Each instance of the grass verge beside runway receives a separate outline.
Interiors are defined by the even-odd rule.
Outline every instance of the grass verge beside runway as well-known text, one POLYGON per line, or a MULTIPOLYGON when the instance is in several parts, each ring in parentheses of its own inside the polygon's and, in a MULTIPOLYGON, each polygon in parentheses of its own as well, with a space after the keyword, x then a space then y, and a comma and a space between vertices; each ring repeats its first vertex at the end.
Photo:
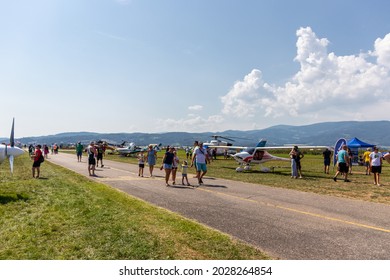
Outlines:
POLYGON ((268 257, 257 249, 237 241, 226 235, 167 211, 150 205, 104 185, 93 182, 82 176, 46 162, 42 164, 41 179, 33 179, 31 173, 31 162, 26 155, 15 159, 15 173, 11 177, 8 164, 4 162, 0 168, 0 259, 87 259, 91 260, 106 259, 224 259, 267 259, 268 257))

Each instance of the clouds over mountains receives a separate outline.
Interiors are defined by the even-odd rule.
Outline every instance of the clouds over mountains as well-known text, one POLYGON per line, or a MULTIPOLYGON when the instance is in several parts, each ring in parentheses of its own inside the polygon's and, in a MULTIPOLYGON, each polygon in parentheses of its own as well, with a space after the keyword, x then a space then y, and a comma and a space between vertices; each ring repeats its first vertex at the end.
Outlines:
MULTIPOLYGON (((221 98, 224 115, 231 114, 239 118, 259 116, 262 112, 262 117, 282 118, 284 117, 295 118, 299 117, 304 118, 323 120, 318 118, 321 115, 337 114, 339 120, 345 119, 358 118, 361 112, 367 112, 367 107, 373 107, 379 110, 385 110, 385 106, 389 104, 390 98, 389 90, 390 82, 390 34, 386 35, 383 39, 379 38, 375 41, 374 50, 356 55, 338 56, 334 53, 329 53, 327 49, 329 42, 326 38, 318 38, 310 27, 301 28, 296 32, 297 38, 297 54, 294 60, 300 64, 300 70, 287 82, 283 86, 271 85, 262 79, 262 72, 255 68, 240 81, 236 82, 228 93, 221 98)), ((374 117, 381 117, 377 110, 374 117)), ((383 111, 382 117, 385 118, 385 111, 383 111)))
POLYGON ((218 131, 230 129, 257 129, 278 124, 303 124, 328 121, 357 120, 382 120, 388 118, 387 109, 390 105, 390 33, 383 38, 377 38, 373 44, 373 50, 350 55, 341 56, 327 50, 330 42, 327 38, 319 38, 310 27, 300 28, 296 31, 297 39, 296 43, 297 53, 294 60, 300 66, 298 71, 283 84, 279 85, 267 83, 263 78, 262 69, 253 69, 241 80, 235 81, 229 92, 220 97, 221 112, 216 111, 209 115, 205 115, 204 106, 198 104, 188 107, 189 113, 185 118, 159 121, 159 125, 163 126, 168 124, 167 129, 174 127, 178 130, 191 131, 204 131, 204 129, 218 131))

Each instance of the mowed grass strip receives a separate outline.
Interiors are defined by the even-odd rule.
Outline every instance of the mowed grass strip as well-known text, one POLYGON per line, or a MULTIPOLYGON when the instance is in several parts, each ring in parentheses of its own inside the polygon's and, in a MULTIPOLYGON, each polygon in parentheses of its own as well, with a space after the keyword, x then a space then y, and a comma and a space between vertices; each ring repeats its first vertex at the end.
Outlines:
POLYGON ((108 260, 121 259, 151 260, 156 259, 194 260, 201 259, 267 259, 270 258, 256 248, 250 246, 219 232, 160 208, 155 207, 102 184, 93 182, 86 178, 68 170, 46 162, 42 164, 41 180, 32 178, 31 171, 32 162, 25 155, 16 159, 14 175, 10 176, 8 164, 4 162, 0 167, 0 259, 51 259, 55 260, 68 259, 108 260))

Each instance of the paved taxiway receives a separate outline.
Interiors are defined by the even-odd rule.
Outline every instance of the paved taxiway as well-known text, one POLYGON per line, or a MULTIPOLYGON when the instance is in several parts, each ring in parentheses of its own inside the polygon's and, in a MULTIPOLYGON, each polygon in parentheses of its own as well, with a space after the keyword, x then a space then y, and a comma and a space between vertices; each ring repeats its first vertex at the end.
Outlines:
MULTIPOLYGON (((289 259, 308 259, 322 260, 331 259, 390 260, 390 206, 382 204, 345 199, 259 185, 207 177, 204 180, 205 185, 195 188, 179 185, 165 187, 163 171, 155 168, 155 177, 138 177, 138 166, 129 164, 105 160, 105 168, 97 168, 97 176, 90 179, 106 184, 145 201, 172 211, 233 236, 262 249, 274 258, 289 259)), ((82 163, 78 163, 75 155, 61 153, 50 157, 49 161, 89 177, 85 158, 82 163)), ((194 184, 197 180, 189 173, 189 181, 194 184)), ((146 166, 144 172, 149 176, 148 167, 146 166)), ((181 172, 176 181, 181 183, 181 172)))

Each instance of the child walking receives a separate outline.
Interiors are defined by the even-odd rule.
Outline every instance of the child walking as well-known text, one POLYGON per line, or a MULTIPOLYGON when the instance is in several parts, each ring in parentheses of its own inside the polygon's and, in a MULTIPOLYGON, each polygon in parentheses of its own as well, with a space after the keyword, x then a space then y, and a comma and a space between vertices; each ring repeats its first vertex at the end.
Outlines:
POLYGON ((141 151, 138 155, 138 159, 139 171, 138 176, 144 177, 143 174, 145 163, 146 158, 143 151, 141 151))
POLYGON ((187 172, 188 174, 188 162, 186 161, 184 161, 181 167, 182 167, 182 185, 184 185, 184 180, 186 180, 187 186, 190 186, 188 179, 187 172))

